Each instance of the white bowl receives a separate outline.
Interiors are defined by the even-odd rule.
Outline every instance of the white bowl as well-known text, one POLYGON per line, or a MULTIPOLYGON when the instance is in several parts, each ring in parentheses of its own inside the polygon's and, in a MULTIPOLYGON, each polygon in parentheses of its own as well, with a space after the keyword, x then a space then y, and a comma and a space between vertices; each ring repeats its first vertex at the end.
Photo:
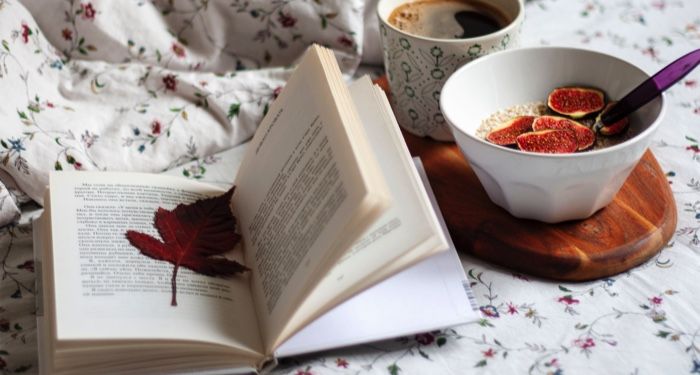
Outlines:
POLYGON ((510 50, 487 55, 458 69, 447 81, 442 91, 440 102, 443 115, 450 125, 455 139, 492 201, 517 217, 533 219, 551 223, 586 218, 610 203, 649 145, 665 111, 665 103, 662 97, 658 97, 633 113, 630 118, 632 138, 617 145, 598 150, 571 154, 551 154, 529 153, 494 145, 474 135, 482 121, 496 111, 516 105, 546 100, 548 93, 556 87, 575 85, 597 87, 605 91, 609 99, 618 100, 650 76, 639 68, 618 58, 595 51, 560 47, 537 47, 510 50))

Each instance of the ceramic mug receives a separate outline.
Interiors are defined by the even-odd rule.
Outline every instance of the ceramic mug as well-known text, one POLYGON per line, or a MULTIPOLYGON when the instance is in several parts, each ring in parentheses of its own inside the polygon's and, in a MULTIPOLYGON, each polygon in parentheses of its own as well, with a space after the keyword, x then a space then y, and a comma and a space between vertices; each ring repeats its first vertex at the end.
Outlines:
POLYGON ((523 0, 488 0, 488 4, 501 10, 509 22, 505 27, 493 33, 477 37, 462 39, 438 39, 410 34, 400 30, 388 21, 392 11, 399 6, 417 0, 380 0, 377 7, 384 62, 391 92, 390 100, 399 125, 408 132, 421 136, 428 136, 436 140, 453 141, 453 136, 439 108, 441 89, 449 76, 459 67, 483 55, 518 46, 520 30, 524 16, 524 7, 523 0))

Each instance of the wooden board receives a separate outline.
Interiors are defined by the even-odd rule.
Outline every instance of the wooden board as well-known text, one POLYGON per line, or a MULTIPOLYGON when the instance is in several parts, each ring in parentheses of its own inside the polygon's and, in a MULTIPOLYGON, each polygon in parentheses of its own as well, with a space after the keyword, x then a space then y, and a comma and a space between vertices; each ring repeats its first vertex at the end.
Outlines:
POLYGON ((437 142, 403 133, 412 155, 421 157, 451 235, 458 250, 514 270, 542 277, 573 281, 587 280, 617 274, 640 264, 660 251, 670 239, 676 227, 677 215, 674 199, 665 176, 651 152, 647 151, 611 204, 585 220, 551 224, 516 218, 491 202, 475 175, 454 143, 437 142))

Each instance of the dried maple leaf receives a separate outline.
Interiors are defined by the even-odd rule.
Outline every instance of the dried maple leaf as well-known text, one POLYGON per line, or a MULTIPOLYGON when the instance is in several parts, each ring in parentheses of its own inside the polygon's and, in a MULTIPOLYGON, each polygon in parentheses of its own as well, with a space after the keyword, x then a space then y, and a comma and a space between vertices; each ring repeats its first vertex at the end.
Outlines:
POLYGON ((126 236, 130 243, 138 249, 144 255, 157 260, 168 261, 174 265, 171 282, 172 288, 171 306, 176 306, 176 278, 179 267, 184 267, 201 274, 212 276, 226 277, 249 270, 248 268, 235 261, 224 258, 221 254, 230 251, 240 241, 240 236, 235 233, 236 221, 229 208, 229 202, 235 188, 233 186, 229 191, 222 195, 210 198, 202 199, 190 204, 180 204, 172 211, 160 208, 156 212, 154 218, 154 225, 158 231, 163 241, 157 239, 147 234, 131 230, 126 231, 126 236))

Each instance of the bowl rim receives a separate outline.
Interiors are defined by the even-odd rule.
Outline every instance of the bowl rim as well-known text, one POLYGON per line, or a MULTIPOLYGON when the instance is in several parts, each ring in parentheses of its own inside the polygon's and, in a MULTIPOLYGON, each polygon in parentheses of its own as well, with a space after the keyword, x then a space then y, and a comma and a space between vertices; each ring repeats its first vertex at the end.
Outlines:
POLYGON ((512 21, 502 28, 494 32, 476 37, 458 39, 450 38, 438 38, 423 36, 406 32, 394 26, 383 17, 380 11, 379 1, 375 8, 375 13, 381 24, 388 27, 402 36, 428 42, 460 45, 465 44, 485 41, 500 37, 503 35, 511 33, 522 24, 525 16, 525 9, 523 0, 518 0, 518 11, 517 15, 512 21))
MULTIPOLYGON (((528 157, 551 159, 584 158, 594 157, 614 152, 621 149, 628 148, 646 138, 655 131, 665 116, 667 104, 666 92, 664 92, 658 97, 661 101, 661 107, 658 114, 649 126, 640 133, 633 137, 618 144, 596 150, 563 154, 556 154, 521 151, 493 144, 464 130, 453 121, 445 109, 445 96, 441 94, 440 99, 440 110, 453 132, 458 132, 473 140, 493 149, 518 155, 528 157)), ((561 46, 536 46, 534 47, 522 47, 493 53, 477 59, 457 69, 447 80, 441 91, 443 94, 447 87, 455 84, 455 77, 476 66, 487 64, 494 59, 498 59, 511 54, 530 53, 545 50, 559 50, 565 52, 581 52, 599 55, 621 62, 642 73, 647 80, 650 76, 646 71, 626 60, 606 53, 591 49, 561 46)))

